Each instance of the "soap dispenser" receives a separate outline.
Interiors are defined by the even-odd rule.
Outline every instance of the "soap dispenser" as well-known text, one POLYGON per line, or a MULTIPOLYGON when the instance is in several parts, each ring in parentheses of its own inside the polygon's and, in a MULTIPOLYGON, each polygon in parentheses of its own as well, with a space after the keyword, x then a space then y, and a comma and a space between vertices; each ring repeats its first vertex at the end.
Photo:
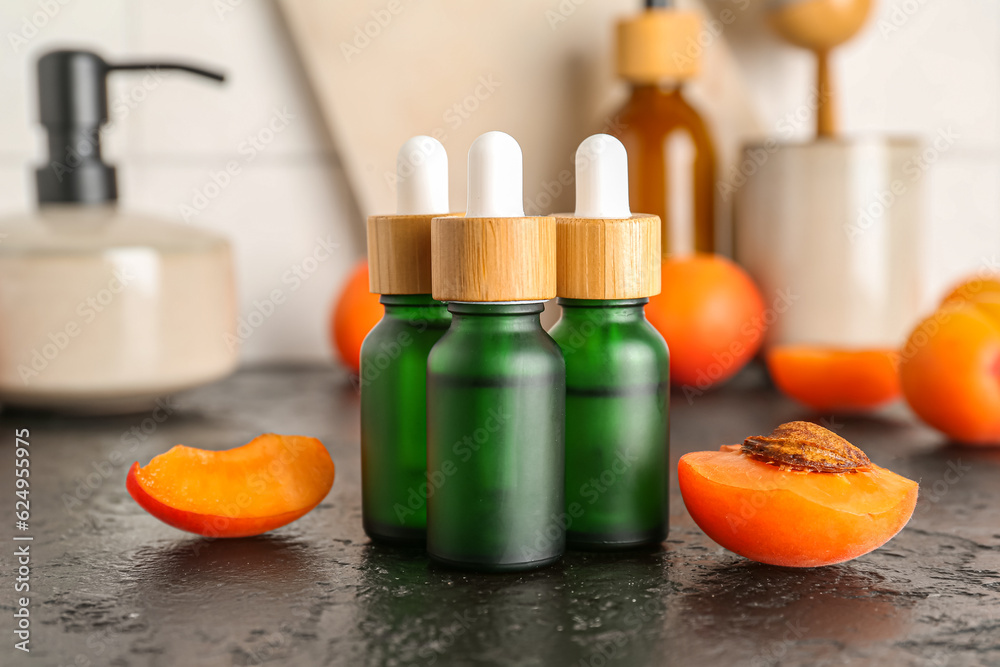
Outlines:
POLYGON ((452 318, 444 304, 431 296, 431 222, 436 215, 448 214, 448 159, 443 145, 429 136, 416 136, 405 142, 397 154, 397 214, 370 216, 367 222, 370 291, 379 295, 385 314, 364 339, 360 355, 362 515, 365 532, 374 541, 392 544, 424 544, 426 527, 426 503, 430 490, 427 478, 426 401, 427 358, 432 347, 446 331, 452 318))
POLYGON ((603 133, 582 141, 576 155, 576 209, 573 215, 557 214, 557 296, 563 314, 550 333, 560 347, 566 363, 566 491, 567 541, 570 548, 593 550, 619 550, 659 543, 666 537, 668 525, 668 438, 669 354, 665 341, 646 319, 644 305, 661 290, 660 222, 657 216, 630 212, 626 153, 620 141, 603 133))
POLYGON ((428 361, 427 394, 427 552, 432 559, 446 565, 488 571, 528 570, 555 562, 565 549, 564 494, 564 437, 565 367, 558 347, 541 326, 540 317, 545 301, 555 296, 555 220, 548 216, 524 216, 522 200, 522 153, 515 139, 501 132, 489 132, 474 140, 468 156, 468 200, 466 216, 436 217, 432 222, 432 295, 447 304, 453 320, 447 332, 432 349, 428 361))
POLYGON ((39 114, 48 135, 48 160, 36 173, 38 209, 32 214, 0 222, 0 404, 90 414, 123 413, 151 409, 159 397, 220 379, 234 370, 238 354, 235 339, 236 306, 231 254, 227 240, 209 232, 149 218, 119 209, 115 168, 101 159, 101 128, 108 120, 107 75, 121 70, 181 70, 222 81, 222 75, 178 63, 109 63, 93 52, 61 50, 44 54, 38 61, 39 114))

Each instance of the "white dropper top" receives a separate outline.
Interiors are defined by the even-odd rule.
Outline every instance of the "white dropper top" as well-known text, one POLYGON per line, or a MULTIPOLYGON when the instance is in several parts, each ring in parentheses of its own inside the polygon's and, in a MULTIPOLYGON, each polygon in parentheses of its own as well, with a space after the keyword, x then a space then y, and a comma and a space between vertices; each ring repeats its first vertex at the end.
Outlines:
POLYGON ((522 194, 522 154, 519 144, 509 135, 496 130, 481 135, 471 144, 468 157, 468 196, 466 217, 473 218, 496 217, 524 217, 522 194))
POLYGON ((595 134, 584 140, 578 148, 575 159, 576 179, 576 205, 575 216, 580 218, 615 219, 624 219, 632 216, 629 205, 627 154, 622 143, 616 138, 606 134, 595 134))
POLYGON ((418 135, 407 140, 397 153, 397 215, 421 215, 444 214, 449 212, 447 153, 440 142, 430 136, 418 135))

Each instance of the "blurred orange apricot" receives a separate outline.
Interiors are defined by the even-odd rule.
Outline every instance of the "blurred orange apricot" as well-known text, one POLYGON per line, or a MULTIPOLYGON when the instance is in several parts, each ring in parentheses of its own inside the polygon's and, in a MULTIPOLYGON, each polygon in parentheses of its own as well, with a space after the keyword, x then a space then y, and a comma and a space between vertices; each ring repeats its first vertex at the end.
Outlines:
POLYGON ((1000 445, 1000 300, 988 299, 985 294, 974 301, 952 300, 917 326, 901 353, 899 372, 903 394, 913 410, 923 421, 957 441, 969 444, 1000 445))
POLYGON ((352 271, 342 291, 338 297, 331 315, 330 326, 331 343, 343 364, 356 376, 360 369, 360 349, 363 341, 369 332, 381 319, 384 311, 377 294, 369 292, 369 278, 367 261, 361 261, 352 271))
POLYGON ((767 364, 772 378, 779 389, 788 396, 819 412, 859 412, 878 408, 899 398, 901 390, 897 369, 898 351, 884 349, 852 350, 812 346, 789 346, 775 346, 767 352, 767 364))
POLYGON ((662 292, 652 297, 646 307, 647 318, 666 340, 671 355, 670 380, 673 385, 704 388, 727 379, 741 369, 756 353, 760 346, 766 326, 764 322, 764 303, 757 287, 745 271, 731 261, 718 255, 699 254, 692 256, 666 259, 662 266, 662 292))
POLYGON ((976 298, 983 295, 993 295, 1000 298, 1000 275, 990 275, 983 277, 978 277, 967 279, 950 290, 942 300, 941 305, 945 305, 957 301, 964 301, 976 298))

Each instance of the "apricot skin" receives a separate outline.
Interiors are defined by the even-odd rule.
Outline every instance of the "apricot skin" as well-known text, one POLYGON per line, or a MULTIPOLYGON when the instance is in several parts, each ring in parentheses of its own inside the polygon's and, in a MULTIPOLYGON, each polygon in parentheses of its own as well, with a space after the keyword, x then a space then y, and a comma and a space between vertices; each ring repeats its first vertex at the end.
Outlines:
POLYGON ((923 421, 958 442, 976 445, 1000 445, 1000 321, 989 309, 989 303, 952 303, 925 320, 914 330, 902 352, 899 373, 904 396, 912 409, 923 421))
POLYGON ((316 507, 331 489, 335 473, 334 465, 323 445, 313 438, 266 434, 243 446, 229 450, 214 452, 179 446, 153 459, 145 470, 135 462, 126 477, 126 488, 136 502, 155 517, 176 528, 208 537, 243 537, 261 534, 295 521, 316 507), (197 511, 201 508, 226 511, 197 511))
POLYGON ((726 449, 718 452, 695 452, 682 457, 677 468, 681 491, 688 510, 696 524, 711 538, 726 549, 758 562, 787 567, 817 567, 851 560, 883 545, 906 525, 915 507, 918 485, 876 465, 865 471, 844 473, 787 472, 726 449))

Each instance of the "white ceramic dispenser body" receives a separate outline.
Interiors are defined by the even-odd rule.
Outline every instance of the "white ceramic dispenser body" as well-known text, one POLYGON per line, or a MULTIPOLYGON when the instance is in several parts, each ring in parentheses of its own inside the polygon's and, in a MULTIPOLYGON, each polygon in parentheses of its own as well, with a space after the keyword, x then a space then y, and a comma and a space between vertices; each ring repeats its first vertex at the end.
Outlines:
POLYGON ((236 367, 238 355, 235 333, 236 305, 231 253, 227 242, 216 235, 185 226, 156 221, 120 212, 115 205, 42 205, 36 215, 0 221, 0 395, 0 404, 97 414, 132 412, 150 408, 157 398, 222 378, 236 367))

